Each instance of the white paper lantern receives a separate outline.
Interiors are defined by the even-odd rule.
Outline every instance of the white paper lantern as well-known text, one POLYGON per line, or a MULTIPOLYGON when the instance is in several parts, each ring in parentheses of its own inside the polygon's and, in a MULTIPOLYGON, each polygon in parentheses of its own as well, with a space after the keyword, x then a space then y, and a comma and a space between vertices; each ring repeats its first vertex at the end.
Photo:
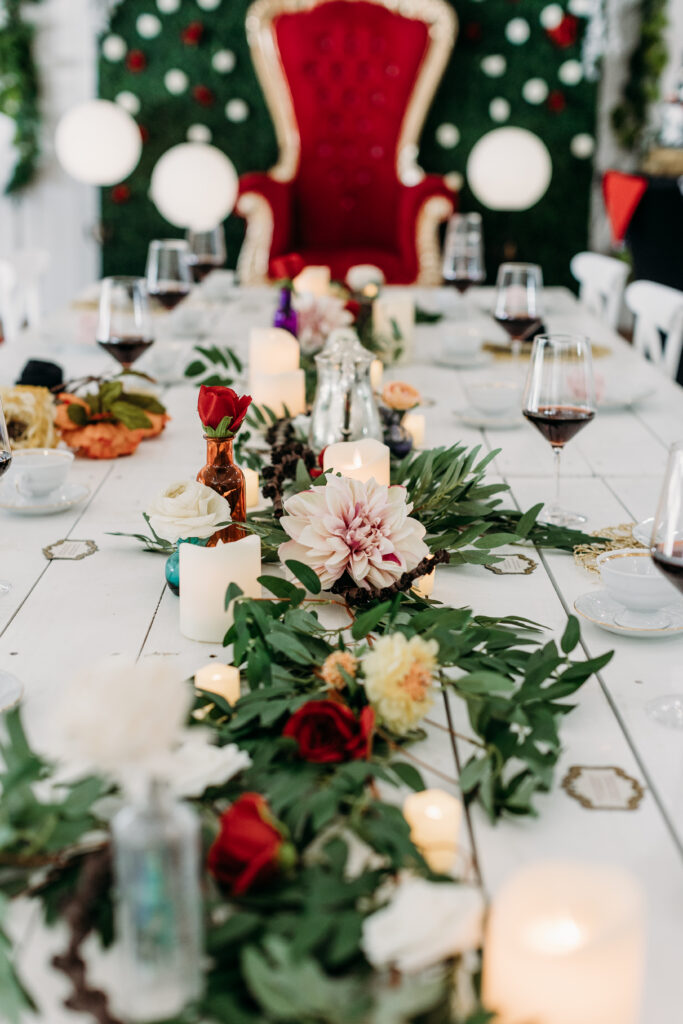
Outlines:
POLYGON ((212 58, 212 66, 215 71, 225 74, 230 72, 234 69, 236 62, 235 54, 231 50, 225 49, 216 52, 212 58))
POLYGON ((176 13, 180 6, 181 0, 157 0, 157 7, 161 13, 166 14, 176 13))
POLYGON ((225 109, 226 118, 233 123, 242 123, 249 117, 249 107, 243 99, 235 98, 227 102, 225 109))
POLYGON ((505 74, 507 67, 507 62, 505 56, 498 54, 492 54, 482 59, 480 66, 483 73, 492 78, 500 77, 505 74))
POLYGON ((139 98, 133 93, 129 91, 124 91, 117 94, 115 98, 115 102, 134 117, 139 112, 141 105, 139 98))
POLYGON ((566 85, 571 86, 577 85, 582 79, 583 75, 583 68, 581 62, 575 59, 571 59, 564 62, 558 70, 558 76, 561 82, 566 85))
POLYGON ((186 135, 188 141, 199 143, 210 143, 212 139, 212 133, 208 126, 201 124, 193 124, 188 129, 186 135))
POLYGON ((101 49, 103 56, 108 60, 112 62, 117 62, 122 60, 125 56, 127 51, 127 47, 124 39, 118 35, 112 34, 105 37, 102 42, 101 49))
POLYGON ((580 159, 586 159, 592 156, 595 148, 595 140, 591 135, 584 133, 576 134, 571 140, 570 145, 570 150, 573 156, 580 159))
POLYGON ((522 45, 529 39, 530 33, 530 27, 528 22, 524 18, 519 17, 509 20, 504 31, 509 42, 516 45, 522 45))
POLYGON ((528 130, 514 127, 506 127, 493 130, 482 137, 471 150, 467 164, 467 176, 470 188, 478 200, 490 209, 499 210, 525 210, 539 201, 546 192, 552 176, 552 162, 547 148, 539 138, 528 130))
POLYGON ((16 125, 13 119, 3 113, 0 113, 0 194, 2 194, 10 180, 15 166, 17 153, 14 148, 14 140, 16 129, 16 125))
POLYGON ((562 21, 564 16, 564 12, 562 8, 559 4, 554 3, 547 6, 542 9, 539 20, 542 26, 547 30, 552 30, 558 27, 562 21))
POLYGON ((63 116, 58 124, 55 137, 55 149, 58 160, 69 175, 79 181, 94 185, 113 185, 127 178, 137 165, 141 154, 142 142, 138 126, 129 113, 116 103, 104 100, 91 100, 74 107, 63 116))
POLYGON ((460 132, 456 125, 449 123, 442 123, 436 130, 436 140, 441 147, 448 149, 453 148, 460 142, 460 132))
POLYGON ((510 115, 510 103, 504 98, 498 97, 493 99, 489 105, 489 114, 492 120, 500 123, 506 121, 510 115))
POLYGON ((535 105, 543 103, 547 97, 549 92, 547 83, 542 78, 534 78, 528 80, 524 85, 522 89, 523 98, 529 103, 535 105))
POLYGON ((163 217, 175 226, 200 231, 210 230, 223 221, 233 208, 237 194, 238 180, 234 166, 227 156, 215 147, 202 143, 190 142, 171 147, 158 161, 152 172, 150 192, 152 200, 163 217))
POLYGON ((157 16, 152 14, 140 14, 136 21, 136 28, 139 35, 146 39, 151 39, 156 37, 161 31, 162 27, 161 22, 157 16))
POLYGON ((175 68, 169 70, 164 76, 164 84, 167 90, 173 95, 179 95, 187 90, 189 83, 189 79, 185 72, 180 69, 175 68))

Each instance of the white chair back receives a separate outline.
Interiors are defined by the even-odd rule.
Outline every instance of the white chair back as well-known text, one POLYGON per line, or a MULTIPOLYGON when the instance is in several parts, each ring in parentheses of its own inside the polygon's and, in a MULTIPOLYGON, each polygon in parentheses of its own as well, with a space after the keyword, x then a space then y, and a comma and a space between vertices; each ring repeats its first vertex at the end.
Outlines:
POLYGON ((581 252, 573 257, 570 264, 571 273, 580 285, 579 298, 588 308, 615 329, 618 327, 626 281, 629 271, 629 265, 621 260, 590 252, 581 252))
POLYGON ((16 303, 18 310, 19 322, 21 326, 25 324, 32 328, 38 327, 40 323, 42 312, 41 289, 42 279, 50 264, 50 256, 48 251, 43 249, 25 249, 17 252, 11 260, 16 274, 16 303))
POLYGON ((0 261, 0 325, 4 339, 10 341, 15 337, 19 326, 19 318, 15 298, 16 274, 14 269, 10 263, 5 261, 0 261))
POLYGON ((676 379, 679 369, 683 347, 683 291, 649 281, 636 281, 629 285, 625 294, 626 304, 633 313, 635 320, 633 342, 636 349, 644 356, 650 359, 670 378, 676 379))

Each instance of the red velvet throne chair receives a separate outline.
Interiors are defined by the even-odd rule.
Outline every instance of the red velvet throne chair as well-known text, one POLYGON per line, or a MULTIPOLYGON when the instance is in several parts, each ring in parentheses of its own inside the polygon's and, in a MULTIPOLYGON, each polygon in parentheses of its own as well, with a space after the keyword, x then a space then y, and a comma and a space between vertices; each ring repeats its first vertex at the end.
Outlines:
POLYGON ((246 25, 251 54, 274 124, 279 148, 279 160, 269 172, 243 175, 236 210, 247 220, 247 230, 238 265, 241 281, 253 284, 286 274, 295 275, 305 264, 328 265, 335 279, 343 279, 350 265, 370 263, 381 267, 389 283, 441 283, 438 228, 454 209, 455 193, 441 176, 425 175, 416 163, 419 136, 432 99, 451 52, 456 34, 456 16, 445 0, 258 0, 248 9, 246 25))

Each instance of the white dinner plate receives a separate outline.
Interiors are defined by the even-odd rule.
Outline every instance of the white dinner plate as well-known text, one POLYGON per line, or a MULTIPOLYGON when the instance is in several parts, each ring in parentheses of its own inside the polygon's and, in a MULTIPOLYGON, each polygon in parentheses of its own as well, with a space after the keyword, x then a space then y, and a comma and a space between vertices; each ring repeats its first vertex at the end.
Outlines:
POLYGON ((18 492, 15 481, 10 478, 7 482, 0 487, 0 508, 16 514, 33 516, 57 514, 66 510, 82 502, 90 493, 89 488, 80 484, 67 482, 54 491, 44 496, 36 497, 26 497, 18 492))
POLYGON ((670 625, 657 628, 640 628, 632 626, 620 626, 614 619, 626 612, 624 606, 613 600, 605 589, 601 589, 583 594, 574 601, 574 608, 582 617, 611 633, 619 635, 652 639, 675 636, 683 634, 683 600, 666 606, 660 610, 669 617, 670 625))
POLYGON ((516 429, 522 425, 524 421, 520 412, 497 415, 482 413, 472 407, 468 407, 463 410, 455 413, 456 417, 465 425, 479 429, 502 430, 516 429))
POLYGON ((493 358, 488 352, 482 351, 472 357, 451 355, 443 354, 434 359, 435 365, 452 369, 464 370, 465 369, 478 369, 490 365, 493 358))
POLYGON ((604 395, 597 400, 598 412, 623 411, 633 408, 652 396, 656 393, 656 388, 651 385, 629 385, 622 388, 608 389, 604 395))

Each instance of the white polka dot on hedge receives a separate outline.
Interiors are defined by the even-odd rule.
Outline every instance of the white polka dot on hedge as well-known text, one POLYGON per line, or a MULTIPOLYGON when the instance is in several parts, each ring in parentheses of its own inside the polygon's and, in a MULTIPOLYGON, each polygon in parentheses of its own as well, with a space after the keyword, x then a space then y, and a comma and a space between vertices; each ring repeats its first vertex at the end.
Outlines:
POLYGON ((578 84, 583 79, 583 68, 581 63, 577 60, 572 59, 564 62, 558 69, 558 76, 561 82, 566 85, 571 86, 578 84))
POLYGON ((150 39, 154 38, 161 32, 162 26, 160 19, 156 15, 147 13, 139 15, 136 21, 136 29, 139 35, 146 39, 150 39))
POLYGON ((212 58, 212 66, 214 70, 220 73, 229 73, 234 69, 236 62, 236 58, 234 52, 227 49, 216 51, 212 58))
POLYGON ((542 104, 547 97, 549 90, 547 83, 542 78, 534 78, 528 80, 522 88, 522 94, 524 99, 529 103, 535 105, 542 104))
POLYGON ((570 13, 577 17, 588 17, 592 14, 593 8, 593 0, 569 0, 568 9, 570 13))
POLYGON ((595 142, 593 137, 588 134, 582 133, 576 135, 571 139, 570 148, 572 155, 580 159, 586 159, 592 156, 595 148, 595 142))
POLYGON ((169 92, 174 95, 179 95, 186 91, 189 83, 188 76, 180 69, 171 69, 164 75, 164 85, 169 92))
POLYGON ((542 26, 547 30, 552 30, 558 27, 562 21, 564 16, 564 12, 561 5, 554 3, 542 8, 539 19, 542 26))
POLYGON ((437 127, 435 134, 437 142, 442 148, 449 149, 454 148, 460 142, 460 132, 456 125, 451 123, 443 123, 437 127))
POLYGON ((491 119, 499 123, 505 122, 510 117, 510 104, 505 98, 497 97, 490 102, 489 109, 489 114, 491 119))
POLYGON ((240 123, 245 121, 249 115, 249 108, 246 102, 242 99, 236 98, 229 101, 225 107, 225 115, 228 120, 234 123, 240 123))
POLYGON ((530 27, 528 21, 520 17, 509 20, 504 31, 509 42, 515 45, 522 45, 529 39, 530 33, 530 27))
POLYGON ((210 143, 212 139, 212 133, 209 127, 203 124, 193 124, 188 129, 186 135, 188 141, 198 143, 210 143))
POLYGON ((115 99, 116 103, 133 116, 137 115, 140 111, 141 105, 140 99, 133 93, 129 91, 122 91, 116 95, 115 99))
POLYGON ((181 0, 156 0, 158 8, 161 13, 168 14, 175 13, 180 7, 181 0))
POLYGON ((221 0, 197 0, 197 3, 200 8, 206 11, 212 11, 217 9, 221 5, 221 0))
POLYGON ((127 48, 125 41, 121 36, 112 34, 105 37, 102 42, 101 49, 103 56, 108 60, 114 62, 120 61, 126 56, 127 48))
POLYGON ((505 56, 498 54, 492 54, 482 59, 480 65, 482 72, 491 78, 500 77, 505 74, 507 67, 507 62, 505 56))

